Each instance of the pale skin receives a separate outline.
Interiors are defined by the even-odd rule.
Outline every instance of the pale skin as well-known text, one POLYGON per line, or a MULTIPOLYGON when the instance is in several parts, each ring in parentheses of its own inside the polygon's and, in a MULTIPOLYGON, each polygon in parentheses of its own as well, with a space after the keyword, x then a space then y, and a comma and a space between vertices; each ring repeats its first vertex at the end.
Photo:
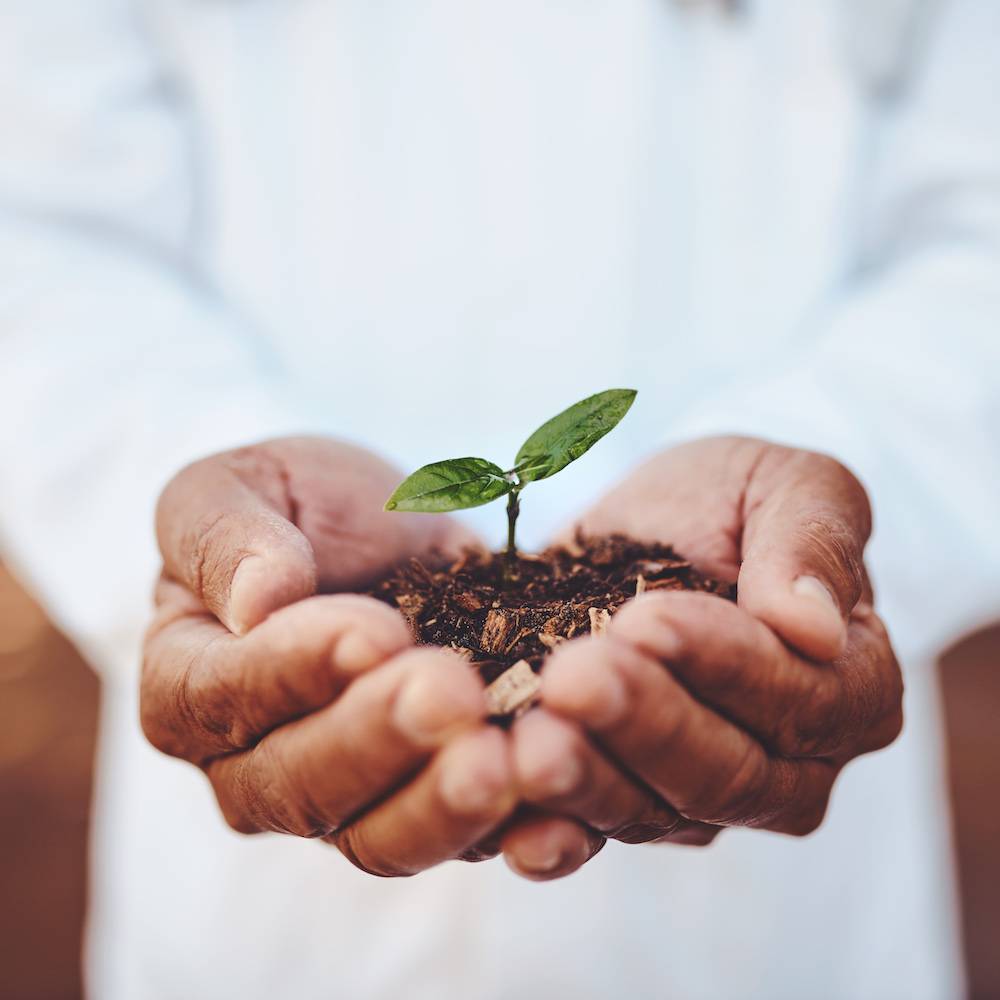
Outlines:
POLYGON ((740 583, 738 605, 699 593, 649 593, 621 608, 604 636, 566 642, 545 666, 540 706, 520 719, 508 734, 487 724, 482 685, 464 662, 447 651, 415 647, 399 613, 355 592, 395 562, 436 549, 454 553, 477 541, 449 517, 381 512, 381 504, 402 476, 366 451, 327 439, 294 437, 207 458, 185 469, 165 488, 156 525, 165 565, 145 646, 141 722, 154 746, 203 768, 229 824, 241 832, 275 831, 328 840, 364 871, 383 876, 411 875, 449 859, 479 860, 502 851, 513 870, 537 881, 565 876, 587 862, 607 840, 706 845, 726 826, 741 825, 804 836, 821 823, 835 778, 849 759, 890 744, 901 728, 902 681, 886 631, 876 615, 862 557, 872 521, 866 495, 852 474, 832 459, 747 438, 708 438, 659 454, 632 474, 581 519, 588 532, 619 531, 672 543, 708 573, 740 583))

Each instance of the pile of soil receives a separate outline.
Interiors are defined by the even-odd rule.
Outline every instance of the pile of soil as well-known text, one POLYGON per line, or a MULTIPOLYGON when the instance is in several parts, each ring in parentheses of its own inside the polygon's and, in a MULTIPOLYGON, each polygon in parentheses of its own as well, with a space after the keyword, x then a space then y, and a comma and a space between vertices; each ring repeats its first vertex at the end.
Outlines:
POLYGON ((695 590, 735 599, 735 587, 704 576, 668 545, 637 541, 621 534, 589 538, 579 533, 570 546, 553 546, 536 555, 520 554, 505 574, 506 554, 467 550, 457 562, 411 560, 375 585, 371 594, 402 611, 418 643, 453 648, 468 660, 485 682, 494 720, 505 724, 531 704, 539 688, 537 677, 546 656, 565 640, 592 632, 600 634, 619 607, 635 595, 654 590, 695 590))

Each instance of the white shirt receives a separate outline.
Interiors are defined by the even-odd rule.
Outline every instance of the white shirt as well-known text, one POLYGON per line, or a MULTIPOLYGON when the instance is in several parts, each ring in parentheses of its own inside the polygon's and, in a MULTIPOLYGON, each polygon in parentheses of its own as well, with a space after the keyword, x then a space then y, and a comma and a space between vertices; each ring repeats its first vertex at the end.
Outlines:
MULTIPOLYGON (((990 0, 753 0, 744 16, 724 16, 715 4, 643 0, 4 0, 0 5, 0 549, 104 674, 106 684, 88 960, 94 998, 421 997, 945 998, 962 991, 930 662, 941 643, 1000 608, 1000 113, 1000 4, 990 0), (138 646, 157 560, 149 526, 158 489, 183 462, 225 446, 295 430, 331 432, 387 452, 405 469, 452 454, 511 455, 524 433, 579 396, 620 383, 640 389, 639 403, 617 433, 525 503, 525 540, 538 542, 647 452, 689 435, 732 429, 832 451, 855 468, 872 490, 878 521, 871 566, 907 675, 907 732, 891 750, 856 763, 840 779, 824 829, 804 841, 735 829, 707 850, 611 845, 581 873, 552 886, 522 883, 501 864, 450 864, 408 881, 377 881, 354 870, 332 848, 272 835, 245 839, 226 829, 202 776, 144 745, 135 718, 138 646)), ((489 506, 469 519, 498 540, 503 513, 489 506)))

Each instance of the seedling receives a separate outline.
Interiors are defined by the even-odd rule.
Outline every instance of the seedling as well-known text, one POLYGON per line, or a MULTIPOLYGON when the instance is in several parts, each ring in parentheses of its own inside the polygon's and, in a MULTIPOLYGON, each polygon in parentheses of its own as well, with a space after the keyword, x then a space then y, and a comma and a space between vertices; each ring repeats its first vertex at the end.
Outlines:
POLYGON ((584 454, 619 423, 634 402, 636 390, 612 389, 591 396, 571 406, 538 428, 523 444, 517 454, 513 468, 506 471, 488 460, 472 457, 445 460, 425 465, 402 482, 385 504, 384 510, 430 513, 441 513, 481 506, 507 495, 507 569, 514 565, 517 552, 515 532, 520 508, 520 494, 528 484, 551 477, 584 454))

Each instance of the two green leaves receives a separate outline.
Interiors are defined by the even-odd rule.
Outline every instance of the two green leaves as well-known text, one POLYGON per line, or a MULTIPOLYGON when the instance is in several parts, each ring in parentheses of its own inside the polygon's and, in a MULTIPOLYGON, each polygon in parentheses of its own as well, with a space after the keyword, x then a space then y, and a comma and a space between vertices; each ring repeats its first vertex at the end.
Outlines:
POLYGON ((523 488, 526 484, 552 476, 580 457, 619 423, 634 402, 636 390, 612 389, 589 397, 564 410, 537 429, 523 444, 518 452, 513 469, 506 471, 497 465, 484 459, 471 457, 446 460, 426 465, 404 480, 385 504, 385 510, 439 513, 480 506, 523 488))

